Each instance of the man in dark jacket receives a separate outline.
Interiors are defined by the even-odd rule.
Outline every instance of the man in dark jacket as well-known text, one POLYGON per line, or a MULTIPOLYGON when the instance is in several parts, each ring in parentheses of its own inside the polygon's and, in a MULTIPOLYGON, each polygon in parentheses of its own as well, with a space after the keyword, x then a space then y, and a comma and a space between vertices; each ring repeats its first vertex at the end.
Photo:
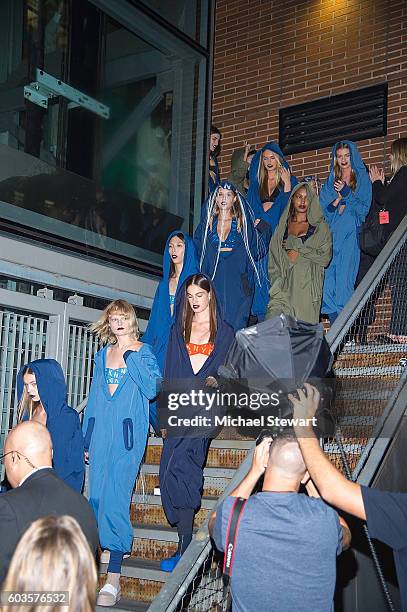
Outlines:
POLYGON ((96 552, 98 541, 97 524, 92 510, 86 499, 63 482, 56 474, 52 467, 52 447, 50 435, 46 428, 36 421, 25 421, 11 430, 5 442, 4 453, 1 458, 4 462, 8 481, 14 489, 0 495, 0 586, 5 577, 11 558, 20 538, 32 522, 39 518, 51 515, 69 515, 77 520, 88 542, 92 552, 96 552))

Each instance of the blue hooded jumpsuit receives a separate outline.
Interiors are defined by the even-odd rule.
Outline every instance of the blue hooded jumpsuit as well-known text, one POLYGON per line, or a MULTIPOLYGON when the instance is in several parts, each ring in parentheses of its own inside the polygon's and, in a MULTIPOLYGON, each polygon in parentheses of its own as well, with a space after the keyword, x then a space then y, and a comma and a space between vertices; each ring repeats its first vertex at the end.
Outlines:
POLYGON ((85 435, 85 449, 89 451, 89 500, 97 519, 101 546, 107 550, 124 553, 131 550, 132 542, 132 527, 129 516, 129 508, 133 489, 146 444, 149 418, 149 401, 157 395, 157 384, 161 376, 157 361, 149 345, 143 344, 139 351, 126 351, 124 358, 127 369, 113 394, 110 394, 105 374, 107 345, 95 354, 95 365, 91 387, 83 424, 85 435))
POLYGON ((158 286, 155 295, 151 312, 146 330, 143 336, 143 342, 148 343, 151 347, 157 359, 160 370, 163 370, 169 337, 170 329, 175 316, 175 310, 176 302, 180 287, 186 279, 188 277, 199 272, 199 264, 195 246, 192 238, 183 232, 179 231, 174 231, 169 236, 167 240, 163 256, 163 277, 158 286), (182 234, 184 238, 185 248, 183 266, 179 279, 174 304, 174 311, 171 315, 170 304, 169 286, 170 276, 170 266, 171 262, 169 252, 169 241, 178 234, 182 234))
MULTIPOLYGON (((27 368, 31 369, 35 376, 40 400, 47 415, 46 425, 51 437, 53 448, 53 465, 58 476, 74 489, 81 493, 84 476, 84 443, 78 413, 66 404, 67 390, 64 375, 60 365, 55 359, 41 359, 25 364, 20 370, 17 377, 17 394, 20 401, 24 388, 23 375, 27 368)), ((28 420, 28 414, 23 418, 28 420)))
POLYGON ((354 192, 346 185, 343 194, 343 198, 338 206, 334 207, 332 203, 339 197, 334 187, 335 180, 334 167, 337 143, 333 146, 330 173, 320 192, 320 203, 326 220, 332 233, 333 247, 333 254, 331 262, 326 270, 323 291, 323 298, 321 312, 328 315, 332 323, 344 307, 353 293, 360 262, 360 250, 358 242, 358 234, 361 226, 371 206, 372 192, 371 182, 365 165, 355 144, 350 141, 340 141, 347 144, 350 150, 351 167, 356 176, 356 187, 354 192), (341 215, 339 211, 341 203, 346 205, 341 215))
MULTIPOLYGON (((291 191, 287 192, 276 189, 279 191, 273 202, 272 206, 268 211, 264 211, 263 204, 260 196, 259 173, 259 167, 262 162, 263 153, 268 150, 278 155, 282 160, 283 167, 290 170, 290 166, 285 159, 282 151, 278 145, 273 142, 269 142, 255 154, 250 165, 249 178, 249 189, 247 195, 247 199, 253 210, 256 219, 260 219, 264 224, 268 224, 270 228, 268 235, 267 254, 261 258, 258 264, 262 279, 261 285, 256 284, 254 296, 251 310, 251 314, 258 317, 259 320, 263 320, 266 313, 269 301, 269 292, 272 279, 268 279, 268 249, 271 238, 277 227, 289 200, 293 187, 299 182, 295 176, 291 175, 291 191)), ((259 224, 259 230, 263 226, 259 224)))
POLYGON ((219 301, 223 310, 225 319, 236 331, 247 326, 255 288, 257 282, 266 282, 258 275, 257 264, 258 260, 266 254, 268 238, 264 239, 262 232, 255 227, 253 213, 244 196, 239 194, 240 201, 243 208, 246 220, 246 227, 239 231, 237 227, 237 221, 233 219, 231 229, 225 241, 219 245, 219 237, 217 231, 218 216, 213 219, 212 230, 209 225, 210 208, 220 188, 236 191, 235 187, 226 181, 222 181, 210 197, 202 206, 200 222, 194 234, 194 238, 198 253, 202 257, 201 272, 211 278, 215 287, 219 301), (230 250, 220 251, 219 248, 230 250))
MULTIPOLYGON (((176 301, 179 289, 187 277, 196 273, 200 270, 195 246, 192 238, 181 231, 174 231, 169 236, 166 242, 163 257, 163 277, 158 286, 155 295, 151 312, 146 330, 143 335, 142 341, 150 345, 156 357, 160 371, 163 371, 170 330, 175 314, 176 301), (185 247, 183 266, 178 282, 177 289, 174 299, 174 304, 173 314, 171 314, 170 305, 169 283, 170 279, 170 266, 171 262, 169 252, 169 241, 178 234, 182 234, 184 239, 185 247)), ((155 401, 150 402, 150 422, 156 431, 158 430, 157 405, 155 401)))

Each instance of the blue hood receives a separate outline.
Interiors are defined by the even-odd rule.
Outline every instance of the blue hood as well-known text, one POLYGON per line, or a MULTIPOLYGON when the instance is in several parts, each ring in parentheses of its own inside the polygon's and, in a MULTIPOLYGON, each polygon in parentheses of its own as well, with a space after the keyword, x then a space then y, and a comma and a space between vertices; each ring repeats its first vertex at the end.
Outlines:
MULTIPOLYGON (((289 197, 290 193, 280 193, 271 209, 265 213, 261 202, 259 180, 258 176, 259 172, 259 168, 262 161, 262 156, 264 151, 268 150, 280 156, 283 167, 291 171, 290 167, 280 147, 275 142, 269 142, 255 154, 250 165, 249 180, 249 187, 247 199, 253 210, 256 218, 262 219, 271 225, 273 232, 278 224, 289 197)), ((298 183, 297 178, 291 174, 292 188, 298 183)))
POLYGON ((24 388, 23 377, 23 373, 28 367, 32 370, 36 378, 37 387, 42 404, 47 414, 47 426, 56 420, 59 419, 66 405, 67 390, 64 375, 60 365, 55 359, 40 359, 26 364, 20 369, 17 379, 17 386, 18 400, 20 401, 24 388))
MULTIPOLYGON (((175 318, 171 329, 166 364, 165 363, 164 376, 168 379, 173 378, 184 379, 190 367, 190 359, 187 352, 183 332, 183 311, 187 300, 186 293, 186 283, 184 282, 177 295, 177 305, 175 318)), ((211 288, 212 297, 216 302, 217 326, 217 331, 213 350, 196 377, 199 378, 206 378, 206 376, 216 374, 218 367, 223 364, 227 353, 234 339, 234 332, 232 327, 224 320, 222 307, 216 293, 215 287, 213 281, 206 275, 202 275, 205 276, 211 288)))
MULTIPOLYGON (((180 288, 187 277, 199 271, 199 266, 198 259, 194 242, 192 238, 183 232, 177 231, 173 231, 169 236, 166 243, 163 258, 163 277, 158 286, 155 296, 147 328, 142 338, 143 342, 150 344, 159 364, 161 370, 163 367, 169 332, 173 319, 170 308, 169 289, 170 267, 171 262, 168 248, 171 238, 178 234, 182 234, 184 239, 185 245, 183 268, 180 275, 176 295, 178 296, 180 288)), ((175 303, 174 313, 175 315, 176 305, 175 303)))
MULTIPOLYGON (((362 171, 366 171, 366 167, 362 159, 356 144, 354 142, 346 140, 339 141, 349 146, 350 152, 351 164, 352 168, 356 174, 362 171)), ((330 172, 333 172, 336 153, 336 149, 339 143, 340 142, 333 144, 332 151, 332 157, 330 165, 330 172)))
POLYGON ((17 377, 17 394, 20 401, 24 389, 23 374, 28 367, 34 373, 41 402, 47 414, 46 426, 51 436, 53 448, 53 462, 56 473, 68 484, 77 491, 81 491, 84 473, 84 450, 82 433, 78 413, 66 404, 67 390, 64 375, 60 365, 55 359, 39 359, 24 365, 20 370, 17 377))
MULTIPOLYGON (((193 273, 188 271, 197 266, 197 255, 193 239, 188 235, 181 231, 174 231, 169 235, 167 239, 163 256, 163 281, 169 282, 170 274, 170 267, 171 261, 169 253, 169 243, 172 238, 178 234, 182 234, 185 242, 185 248, 183 266, 178 284, 178 289, 182 285, 186 278, 193 273)), ((169 306, 169 299, 168 304, 169 306)))
MULTIPOLYGON (((352 169, 356 176, 356 188, 354 192, 345 197, 344 202, 348 204, 346 213, 346 217, 351 222, 351 216, 359 227, 362 224, 369 210, 372 197, 372 187, 368 172, 355 143, 343 139, 342 143, 347 144, 350 150, 350 156, 352 169)), ((320 194, 320 203, 326 219, 332 228, 332 224, 337 222, 338 218, 338 208, 333 208, 329 205, 336 199, 337 195, 334 187, 335 179, 334 166, 336 150, 339 143, 336 143, 332 148, 332 156, 329 175, 322 188, 320 194)), ((340 220, 343 227, 345 216, 340 220)))

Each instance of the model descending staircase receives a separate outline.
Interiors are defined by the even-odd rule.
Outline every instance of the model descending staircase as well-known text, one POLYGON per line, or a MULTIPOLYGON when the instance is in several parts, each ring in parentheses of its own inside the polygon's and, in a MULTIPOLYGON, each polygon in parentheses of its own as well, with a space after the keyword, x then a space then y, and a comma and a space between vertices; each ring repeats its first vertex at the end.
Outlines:
MULTIPOLYGON (((407 345, 374 346, 349 343, 338 354, 334 367, 337 383, 336 396, 333 408, 339 426, 344 452, 351 471, 355 468, 383 414, 387 403, 398 383, 404 369, 403 358, 407 356, 407 345)), ((123 562, 121 582, 122 598, 115 608, 125 610, 146 610, 159 592, 169 575, 159 569, 159 561, 174 554, 177 546, 177 530, 168 526, 158 493, 159 483, 159 465, 163 440, 151 435, 148 442, 142 476, 138 479, 131 506, 131 515, 134 537, 131 557, 123 562)), ((220 437, 212 441, 204 473, 204 492, 201 508, 194 519, 196 529, 206 521, 218 498, 230 482, 235 472, 255 442, 241 438, 232 430, 223 430, 220 437)), ((338 444, 334 438, 325 444, 325 450, 337 467, 343 471, 343 465, 338 444)), ((104 585, 106 565, 100 565, 100 586, 104 585)))
MULTIPOLYGON (((146 610, 159 591, 169 575, 158 568, 160 560, 170 556, 176 551, 178 539, 176 529, 169 526, 162 507, 160 495, 155 494, 159 486, 159 465, 163 440, 154 436, 150 436, 141 475, 138 479, 131 503, 131 516, 134 536, 131 557, 123 561, 121 583, 122 598, 114 609, 139 611, 146 610)), ((201 508, 195 518, 195 529, 204 523, 219 497, 229 483, 233 475, 253 445, 253 441, 238 439, 216 439, 211 442, 204 474, 204 491, 201 508)), ((100 569, 99 587, 103 585, 106 579, 106 564, 101 564, 100 569)))

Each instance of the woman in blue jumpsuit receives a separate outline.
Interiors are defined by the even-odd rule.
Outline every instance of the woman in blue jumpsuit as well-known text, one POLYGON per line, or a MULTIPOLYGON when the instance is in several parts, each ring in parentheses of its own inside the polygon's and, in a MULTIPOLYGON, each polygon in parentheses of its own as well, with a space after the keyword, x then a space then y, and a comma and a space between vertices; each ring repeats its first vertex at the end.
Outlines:
MULTIPOLYGON (((168 236, 163 256, 163 277, 158 286, 155 295, 151 312, 146 330, 142 338, 143 342, 150 345, 156 357, 160 370, 163 370, 171 325, 174 319, 176 299, 180 288, 187 277, 199 271, 199 265, 195 246, 192 238, 183 232, 175 231, 168 236)), ((156 431, 158 430, 157 409, 155 400, 150 405, 150 422, 156 431)))
POLYGON ((358 233, 363 222, 370 209, 372 196, 372 187, 366 167, 355 144, 349 140, 336 143, 333 147, 330 173, 320 192, 320 203, 326 220, 332 233, 333 247, 333 254, 331 262, 325 272, 321 313, 328 315, 329 319, 333 323, 353 293, 360 262, 360 250, 358 242, 358 233))
POLYGON ((269 237, 267 244, 267 252, 259 262, 259 269, 265 281, 260 284, 256 284, 251 313, 259 321, 264 320, 269 300, 269 292, 272 279, 268 279, 268 252, 271 236, 275 231, 289 200, 293 188, 298 182, 296 177, 291 174, 290 168, 279 146, 273 142, 269 142, 260 150, 254 156, 250 166, 249 181, 249 187, 247 198, 256 219, 260 220, 257 226, 260 230, 267 226, 268 232, 263 233, 269 237))
POLYGON ((19 420, 33 419, 45 425, 50 433, 53 449, 53 465, 58 476, 74 489, 81 493, 84 476, 84 448, 82 432, 78 413, 67 404, 67 391, 64 375, 60 365, 55 359, 39 359, 26 364, 20 369, 17 378, 17 392, 19 400, 19 420))
POLYGON ((247 326, 256 283, 260 284, 268 282, 260 275, 256 261, 267 253, 268 236, 264 236, 255 226, 255 220, 250 207, 245 199, 230 182, 222 181, 202 206, 201 219, 194 236, 200 261, 200 271, 209 276, 213 282, 226 320, 236 331, 247 326))
MULTIPOLYGON (((204 274, 198 274, 188 278, 181 290, 175 321, 171 330, 164 371, 165 384, 171 386, 171 381, 181 381, 186 392, 202 389, 208 391, 215 386, 218 367, 224 363, 228 351, 234 339, 233 329, 222 320, 220 307, 217 302, 214 286, 204 274)), ((200 507, 203 489, 203 470, 210 442, 211 433, 207 431, 207 437, 173 437, 168 434, 164 441, 160 465, 160 487, 162 503, 169 523, 177 527, 179 539, 178 550, 174 556, 161 562, 161 570, 172 571, 191 541, 195 513, 200 507)), ((195 409, 192 403, 186 410, 192 416, 195 409)))
POLYGON ((91 327, 105 345, 95 356, 95 366, 83 426, 85 434, 85 449, 88 453, 89 467, 89 500, 97 519, 101 547, 110 552, 106 586, 99 592, 98 605, 111 606, 120 599, 119 581, 123 554, 132 550, 132 527, 129 516, 129 509, 132 493, 146 445, 149 416, 149 401, 157 395, 157 385, 160 379, 160 371, 155 357, 149 345, 138 341, 139 334, 136 316, 133 307, 125 301, 117 300, 107 306, 98 322, 91 327))

